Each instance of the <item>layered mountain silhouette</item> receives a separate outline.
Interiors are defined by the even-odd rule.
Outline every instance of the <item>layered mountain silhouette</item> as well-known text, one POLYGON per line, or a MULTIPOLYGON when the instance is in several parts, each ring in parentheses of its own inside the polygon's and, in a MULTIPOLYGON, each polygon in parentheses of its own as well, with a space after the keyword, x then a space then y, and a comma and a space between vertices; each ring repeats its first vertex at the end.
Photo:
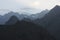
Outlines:
POLYGON ((44 14, 46 14, 50 11, 46 9, 47 10, 44 10, 39 13, 30 15, 30 19, 33 20, 40 19, 46 15, 44 14))
POLYGON ((55 36, 57 39, 58 40, 60 40, 60 6, 56 5, 54 8, 49 11, 49 13, 47 13, 42 19, 38 19, 41 20, 36 22, 41 24, 39 25, 45 26, 51 34, 55 36))
POLYGON ((0 24, 5 24, 5 22, 6 22, 13 16, 14 16, 18 17, 19 20, 22 20, 25 16, 26 18, 26 15, 17 13, 18 12, 11 12, 13 11, 9 12, 1 17, 0 18, 0 24))
MULTIPOLYGON (((19 20, 25 19, 24 18, 33 20, 43 17, 48 11, 49 10, 45 10, 40 13, 28 15, 24 14, 20 14, 17 12, 15 12, 11 11, 2 16, 1 14, 0 17, 0 22, 1 26, 2 24, 6 24, 4 23, 9 20, 11 17, 11 16, 15 15, 14 16, 18 17, 19 20)), ((28 12, 28 14, 29 14, 29 13, 28 12)))
POLYGON ((1 17, 0 18, 0 24, 5 24, 5 22, 9 20, 11 16, 15 15, 15 16, 19 17, 19 14, 11 11, 12 12, 8 12, 8 14, 6 14, 1 17))
MULTIPOLYGON (((36 19, 44 17, 45 15, 46 14, 50 11, 46 9, 47 10, 44 10, 41 12, 34 15, 38 18, 36 19)), ((32 16, 33 16, 33 15, 32 14, 32 16)))
POLYGON ((5 25, 0 25, 0 40, 60 40, 60 6, 56 5, 54 8, 49 11, 47 10, 41 12, 41 14, 39 13, 37 14, 33 14, 28 16, 24 14, 20 14, 13 12, 8 12, 10 13, 3 15, 5 16, 0 16, 0 24, 4 24, 5 25), (42 16, 41 17, 41 15, 42 15, 42 16), (45 27, 45 28, 44 29, 44 27, 45 27))
POLYGON ((1 25, 0 26, 0 40, 57 40, 53 37, 55 36, 50 35, 46 29, 33 23, 34 22, 30 22, 23 20, 19 21, 17 17, 15 16, 11 16, 13 17, 9 19, 6 23, 7 24, 9 25, 1 25), (11 24, 11 22, 14 22, 14 18, 16 20, 15 23, 14 23, 11 25, 8 24, 11 24))

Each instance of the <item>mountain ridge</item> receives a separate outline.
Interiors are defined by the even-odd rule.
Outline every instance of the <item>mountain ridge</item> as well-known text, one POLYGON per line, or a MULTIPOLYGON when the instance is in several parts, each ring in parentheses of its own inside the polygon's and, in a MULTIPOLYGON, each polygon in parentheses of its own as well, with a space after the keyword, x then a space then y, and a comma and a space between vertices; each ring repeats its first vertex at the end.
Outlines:
POLYGON ((49 13, 47 13, 41 20, 40 18, 40 23, 41 25, 46 27, 49 32, 57 38, 57 40, 60 40, 59 36, 60 38, 60 31, 59 33, 60 29, 60 6, 56 5, 54 8, 49 11, 49 13))

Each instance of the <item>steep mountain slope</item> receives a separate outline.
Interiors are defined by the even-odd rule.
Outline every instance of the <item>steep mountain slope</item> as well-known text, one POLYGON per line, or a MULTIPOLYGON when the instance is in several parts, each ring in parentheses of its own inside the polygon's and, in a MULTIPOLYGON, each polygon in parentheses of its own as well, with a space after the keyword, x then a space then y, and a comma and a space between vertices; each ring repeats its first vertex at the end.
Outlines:
POLYGON ((60 6, 56 5, 53 9, 40 20, 40 24, 47 27, 48 31, 58 39, 56 40, 60 40, 60 6))
POLYGON ((46 10, 41 11, 40 13, 32 14, 27 18, 30 18, 32 20, 41 19, 43 17, 45 17, 43 16, 49 12, 50 11, 46 9, 46 10))

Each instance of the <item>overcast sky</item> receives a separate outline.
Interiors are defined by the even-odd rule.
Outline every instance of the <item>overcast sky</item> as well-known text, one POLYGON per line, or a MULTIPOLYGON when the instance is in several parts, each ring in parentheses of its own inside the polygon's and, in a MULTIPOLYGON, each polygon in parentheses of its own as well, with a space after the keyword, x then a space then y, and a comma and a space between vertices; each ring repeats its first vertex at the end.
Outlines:
POLYGON ((50 9, 54 7, 56 5, 60 5, 60 0, 0 0, 0 9, 4 9, 15 10, 19 10, 21 8, 29 8, 42 9, 50 9))

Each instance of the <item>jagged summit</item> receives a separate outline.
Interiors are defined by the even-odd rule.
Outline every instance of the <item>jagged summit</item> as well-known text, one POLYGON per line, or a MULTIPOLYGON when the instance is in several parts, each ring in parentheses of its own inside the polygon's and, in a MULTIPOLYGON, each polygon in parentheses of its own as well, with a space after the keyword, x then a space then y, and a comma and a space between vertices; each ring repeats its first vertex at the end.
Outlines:
POLYGON ((52 9, 51 9, 47 15, 55 15, 60 14, 60 6, 58 5, 57 5, 52 9))
POLYGON ((53 10, 53 12, 58 12, 56 11, 60 12, 60 6, 58 5, 56 5, 51 11, 53 10))

